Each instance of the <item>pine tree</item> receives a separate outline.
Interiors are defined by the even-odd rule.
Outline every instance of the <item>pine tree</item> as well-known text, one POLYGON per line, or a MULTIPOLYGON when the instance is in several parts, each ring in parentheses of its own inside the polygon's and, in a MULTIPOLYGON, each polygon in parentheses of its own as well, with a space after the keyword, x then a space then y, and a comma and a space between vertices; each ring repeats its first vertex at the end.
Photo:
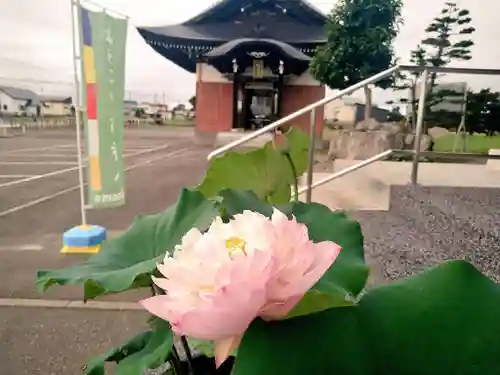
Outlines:
MULTIPOLYGON (((476 29, 470 26, 471 19, 469 10, 457 8, 456 3, 447 2, 442 10, 440 15, 434 19, 425 31, 429 36, 421 42, 425 53, 425 59, 428 64, 434 67, 443 67, 454 61, 466 61, 472 59, 471 48, 474 44, 470 36, 476 29)), ((437 73, 430 74, 430 87, 431 91, 435 88, 437 73)))
MULTIPOLYGON (((471 25, 472 19, 468 10, 458 8, 456 3, 446 2, 439 15, 429 24, 425 30, 427 37, 421 41, 415 50, 411 52, 411 64, 422 66, 444 67, 455 61, 466 61, 472 59, 471 48, 474 44, 471 35, 476 30, 471 25)), ((436 91, 438 78, 442 75, 432 72, 429 79, 426 106, 426 119, 432 118, 432 108, 443 101, 462 102, 462 94, 443 90, 436 91), (456 95, 460 96, 454 99, 456 95)), ((412 107, 412 122, 415 122, 417 104, 418 100, 415 95, 417 83, 422 73, 415 73, 411 75, 399 75, 398 84, 394 86, 394 90, 410 90, 410 98, 400 100, 401 103, 409 103, 412 107)), ((442 112, 434 114, 441 117, 442 112)))
POLYGON ((193 107, 194 110, 196 107, 196 96, 192 96, 189 100, 190 105, 193 107))

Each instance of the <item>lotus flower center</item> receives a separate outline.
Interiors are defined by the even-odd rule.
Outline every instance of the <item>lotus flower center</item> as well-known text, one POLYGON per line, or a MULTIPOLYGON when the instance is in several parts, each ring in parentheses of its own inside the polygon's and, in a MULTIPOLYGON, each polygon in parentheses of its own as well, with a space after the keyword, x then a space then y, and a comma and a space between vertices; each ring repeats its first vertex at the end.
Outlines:
POLYGON ((214 291, 215 290, 215 286, 213 285, 202 285, 201 287, 200 285, 199 292, 202 293, 210 293, 214 291))
POLYGON ((246 255, 245 249, 246 245, 246 241, 243 239, 239 237, 232 237, 226 240, 226 247, 228 251, 230 256, 231 256, 235 253, 240 252, 246 255))

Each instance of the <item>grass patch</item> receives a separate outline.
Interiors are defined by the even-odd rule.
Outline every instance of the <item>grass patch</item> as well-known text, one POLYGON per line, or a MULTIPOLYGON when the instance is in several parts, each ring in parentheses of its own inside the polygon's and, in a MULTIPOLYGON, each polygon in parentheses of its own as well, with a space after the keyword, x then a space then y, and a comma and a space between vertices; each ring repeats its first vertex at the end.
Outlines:
MULTIPOLYGON (((494 136, 490 137, 480 134, 476 134, 472 135, 467 135, 466 147, 465 152, 472 153, 488 154, 489 150, 494 148, 496 149, 500 149, 500 136, 494 136)), ((434 140, 434 151, 441 152, 453 152, 453 148, 456 136, 453 134, 440 137, 434 140)), ((461 136, 458 140, 456 151, 460 153, 463 149, 463 141, 461 136)))

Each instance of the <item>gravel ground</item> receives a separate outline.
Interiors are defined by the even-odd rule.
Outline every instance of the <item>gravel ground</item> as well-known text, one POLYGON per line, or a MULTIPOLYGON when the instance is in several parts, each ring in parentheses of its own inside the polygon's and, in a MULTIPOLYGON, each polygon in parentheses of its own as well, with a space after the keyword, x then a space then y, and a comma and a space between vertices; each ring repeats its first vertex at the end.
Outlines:
POLYGON ((466 259, 495 281, 500 283, 500 189, 476 188, 437 188, 402 186, 391 189, 391 208, 389 212, 356 212, 351 215, 361 222, 365 236, 365 248, 368 259, 372 259, 381 271, 381 279, 375 282, 380 282, 397 279, 418 273, 429 267, 453 259, 466 259))

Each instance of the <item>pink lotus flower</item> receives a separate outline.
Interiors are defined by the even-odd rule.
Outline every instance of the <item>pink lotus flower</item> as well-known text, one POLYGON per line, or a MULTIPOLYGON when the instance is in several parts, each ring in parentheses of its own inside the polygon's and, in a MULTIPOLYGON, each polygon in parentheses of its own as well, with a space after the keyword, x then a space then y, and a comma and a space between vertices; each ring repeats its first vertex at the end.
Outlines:
POLYGON ((341 247, 332 242, 313 243, 309 240, 307 227, 275 210, 271 219, 250 211, 237 215, 228 224, 217 218, 205 234, 194 228, 186 234, 172 256, 168 255, 158 269, 165 278, 153 278, 154 283, 165 291, 165 295, 154 296, 139 303, 151 313, 169 322, 174 333, 204 340, 215 341, 216 360, 218 367, 239 344, 245 331, 254 319, 259 316, 267 320, 277 320, 286 316, 307 292, 329 268, 338 255, 341 247))

